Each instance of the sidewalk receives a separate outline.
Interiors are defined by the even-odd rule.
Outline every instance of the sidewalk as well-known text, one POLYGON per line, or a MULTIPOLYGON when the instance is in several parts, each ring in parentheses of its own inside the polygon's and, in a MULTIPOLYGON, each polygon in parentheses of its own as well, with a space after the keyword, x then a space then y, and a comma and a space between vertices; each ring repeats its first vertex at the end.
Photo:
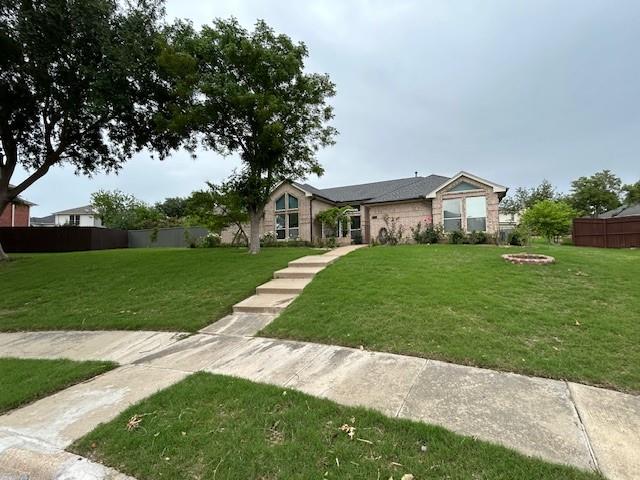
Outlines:
POLYGON ((133 403, 198 371, 230 375, 295 389, 344 404, 369 407, 387 415, 440 425, 456 432, 496 443, 551 462, 568 464, 584 469, 599 469, 607 478, 625 480, 637 478, 640 468, 640 397, 573 383, 457 365, 426 359, 303 342, 250 337, 271 321, 276 315, 239 312, 226 317, 196 334, 180 340, 179 334, 144 332, 47 332, 0 334, 0 356, 35 357, 42 356, 116 360, 124 366, 0 417, 0 466, 31 458, 43 463, 102 422, 107 422, 133 403))

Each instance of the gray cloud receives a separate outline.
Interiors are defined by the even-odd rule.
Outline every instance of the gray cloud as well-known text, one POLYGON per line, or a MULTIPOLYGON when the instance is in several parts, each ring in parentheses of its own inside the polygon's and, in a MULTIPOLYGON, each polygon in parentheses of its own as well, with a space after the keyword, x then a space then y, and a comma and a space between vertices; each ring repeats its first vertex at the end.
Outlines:
MULTIPOLYGON (((635 1, 461 1, 318 1, 314 2, 233 0, 211 2, 167 0, 169 17, 188 17, 198 26, 216 17, 235 16, 248 27, 261 17, 276 29, 306 43, 310 49, 309 70, 329 73, 337 85, 335 126, 340 130, 337 145, 319 154, 327 174, 310 182, 321 187, 409 176, 415 171, 448 175, 464 169, 512 187, 534 185, 547 178, 564 191, 572 179, 608 167, 629 183, 640 178, 640 57, 636 52, 640 41, 640 3, 635 1)), ((69 168, 58 168, 31 188, 25 196, 41 205, 33 211, 38 215, 88 202, 90 193, 100 188, 120 188, 150 202, 169 196, 184 195, 202 186, 205 180, 222 180, 238 163, 237 159, 220 157, 204 150, 195 162, 181 151, 162 163, 142 153, 124 167, 118 176, 75 177, 69 168)))

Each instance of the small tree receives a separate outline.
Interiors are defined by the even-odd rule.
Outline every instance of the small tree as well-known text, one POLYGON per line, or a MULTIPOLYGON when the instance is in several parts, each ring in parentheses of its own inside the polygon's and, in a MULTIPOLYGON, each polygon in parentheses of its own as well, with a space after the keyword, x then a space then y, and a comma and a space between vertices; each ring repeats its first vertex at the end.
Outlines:
POLYGON ((622 188, 623 192, 625 193, 624 202, 627 205, 631 205, 635 204, 640 203, 640 181, 635 182, 637 183, 624 185, 622 188))
POLYGON ((348 206, 342 207, 333 207, 318 213, 316 216, 316 220, 320 221, 325 227, 329 227, 332 231, 331 237, 337 237, 341 225, 342 227, 342 236, 346 237, 351 219, 350 213, 354 211, 352 207, 348 206))
POLYGON ((602 172, 598 172, 590 177, 581 177, 572 182, 572 192, 568 199, 570 205, 582 215, 588 215, 595 216, 620 206, 621 179, 607 170, 603 170, 602 172))
MULTIPOLYGON (((51 1, 10 0, 0 3, 0 152, 0 213, 14 199, 49 171, 52 166, 65 163, 74 166, 78 173, 89 174, 99 169, 114 170, 145 146, 164 154, 181 143, 181 137, 170 130, 162 119, 171 117, 180 97, 172 80, 171 70, 189 70, 188 58, 165 52, 161 23, 165 11, 160 0, 121 2, 109 0, 51 1), (11 178, 19 165, 30 172, 25 179, 10 187, 11 178)), ((7 258, 0 246, 0 259, 7 258)))
POLYGON ((522 224, 536 233, 546 238, 549 243, 555 238, 570 232, 572 220, 577 216, 576 211, 571 208, 567 203, 560 201, 544 200, 537 203, 525 211, 522 217, 522 224))
POLYGON ((335 87, 328 76, 305 71, 304 59, 309 55, 304 43, 294 43, 288 36, 276 33, 263 21, 258 21, 253 32, 246 31, 235 19, 215 21, 213 27, 204 26, 199 34, 193 34, 180 30, 173 40, 180 49, 185 48, 198 62, 199 75, 196 86, 198 102, 192 110, 189 120, 194 131, 198 132, 206 146, 222 154, 240 153, 242 168, 228 180, 234 184, 249 217, 251 226, 250 253, 256 253, 260 250, 259 228, 265 206, 274 187, 281 181, 300 179, 312 173, 320 175, 324 172, 315 155, 319 148, 333 144, 336 130, 327 124, 333 117, 333 110, 326 100, 335 95, 335 87))
POLYGON ((227 182, 217 185, 207 181, 209 189, 193 192, 187 201, 187 213, 191 219, 214 232, 221 233, 223 229, 233 226, 237 228, 232 244, 247 243, 248 239, 244 227, 249 218, 244 204, 233 183, 227 182))

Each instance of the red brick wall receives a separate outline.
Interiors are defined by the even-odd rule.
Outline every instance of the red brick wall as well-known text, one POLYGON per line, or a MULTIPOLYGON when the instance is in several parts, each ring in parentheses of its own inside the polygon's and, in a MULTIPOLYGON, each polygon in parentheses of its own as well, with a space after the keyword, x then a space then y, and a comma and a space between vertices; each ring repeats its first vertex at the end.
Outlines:
POLYGON ((30 207, 26 205, 20 204, 15 205, 14 219, 14 223, 12 226, 12 204, 9 204, 5 209, 0 216, 0 227, 4 227, 19 226, 23 227, 25 226, 29 226, 30 207))

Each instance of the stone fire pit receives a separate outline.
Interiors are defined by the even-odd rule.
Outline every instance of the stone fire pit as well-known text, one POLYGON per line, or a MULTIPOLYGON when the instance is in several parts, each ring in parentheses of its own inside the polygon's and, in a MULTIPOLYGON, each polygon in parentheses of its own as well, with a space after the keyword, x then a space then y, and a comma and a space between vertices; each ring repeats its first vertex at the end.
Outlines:
POLYGON ((515 264, 527 264, 538 265, 551 264, 555 262, 555 258, 551 256, 543 255, 539 254, 519 253, 515 253, 511 254, 503 254, 502 258, 508 262, 515 264))

